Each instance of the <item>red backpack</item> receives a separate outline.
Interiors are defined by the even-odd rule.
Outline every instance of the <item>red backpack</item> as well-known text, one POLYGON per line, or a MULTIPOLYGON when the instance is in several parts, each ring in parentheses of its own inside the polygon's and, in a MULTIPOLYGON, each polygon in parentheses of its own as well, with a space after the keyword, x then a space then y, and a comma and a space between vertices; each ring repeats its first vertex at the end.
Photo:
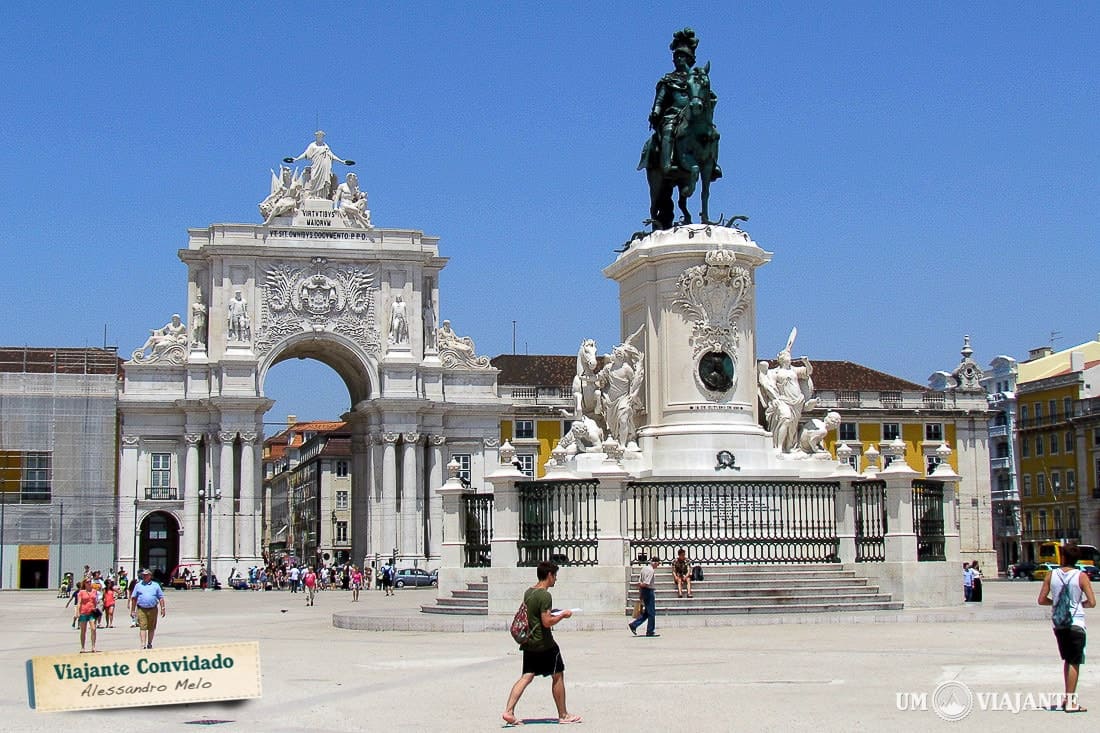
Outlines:
POLYGON ((530 640, 531 636, 531 628, 526 603, 524 600, 520 605, 510 625, 510 632, 513 639, 516 643, 522 646, 530 640))

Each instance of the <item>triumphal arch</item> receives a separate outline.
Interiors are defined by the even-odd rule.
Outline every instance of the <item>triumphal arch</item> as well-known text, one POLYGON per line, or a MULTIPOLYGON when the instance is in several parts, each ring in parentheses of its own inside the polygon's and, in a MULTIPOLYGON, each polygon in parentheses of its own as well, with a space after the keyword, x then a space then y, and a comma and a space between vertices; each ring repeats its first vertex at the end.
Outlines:
POLYGON ((185 284, 186 312, 172 315, 127 362, 120 397, 121 426, 119 554, 123 565, 134 563, 166 573, 180 563, 208 563, 220 579, 262 561, 262 454, 264 416, 274 403, 264 395, 265 377, 274 365, 291 358, 316 359, 334 369, 349 390, 349 411, 342 416, 352 436, 351 558, 396 555, 399 561, 438 559, 442 540, 439 499, 433 491, 446 481, 445 466, 455 452, 469 457, 472 480, 495 468, 503 403, 496 396, 496 369, 445 321, 441 322, 440 274, 448 260, 439 254, 439 239, 417 230, 375 226, 351 162, 335 156, 320 131, 303 153, 271 171, 270 194, 259 204, 259 222, 217 224, 189 230, 187 246, 177 253, 187 269, 185 284))

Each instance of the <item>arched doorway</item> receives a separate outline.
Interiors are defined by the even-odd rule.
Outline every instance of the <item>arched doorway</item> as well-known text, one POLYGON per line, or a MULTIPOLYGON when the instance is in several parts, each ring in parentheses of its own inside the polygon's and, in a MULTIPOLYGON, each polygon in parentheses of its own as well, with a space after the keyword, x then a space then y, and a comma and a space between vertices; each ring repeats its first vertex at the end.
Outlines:
POLYGON ((149 514, 141 521, 138 557, 141 568, 148 568, 153 571, 154 579, 163 585, 170 580, 169 574, 179 563, 179 523, 173 515, 167 512, 157 511, 149 514))

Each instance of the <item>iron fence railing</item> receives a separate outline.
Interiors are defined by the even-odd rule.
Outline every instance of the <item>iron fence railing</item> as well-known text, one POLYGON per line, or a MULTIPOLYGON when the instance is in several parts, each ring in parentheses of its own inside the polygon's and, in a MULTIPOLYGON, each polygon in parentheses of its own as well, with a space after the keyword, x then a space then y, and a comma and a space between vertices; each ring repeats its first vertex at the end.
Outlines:
POLYGON ((912 499, 913 529, 917 539, 917 561, 946 561, 944 518, 944 489, 943 482, 918 479, 912 483, 912 499))
POLYGON ((535 566, 546 559, 561 565, 597 565, 597 534, 596 505, 598 481, 586 481, 540 481, 518 482, 516 486, 519 493, 520 513, 520 530, 517 545, 519 557, 518 566, 535 566))
POLYGON ((493 535, 493 494, 463 494, 462 503, 465 533, 464 554, 464 567, 489 567, 491 563, 491 543, 493 535))
POLYGON ((854 506, 856 562, 880 562, 885 560, 885 536, 888 530, 886 503, 886 482, 880 480, 854 481, 854 506))
POLYGON ((683 547, 695 563, 794 563, 839 561, 835 506, 838 483, 823 481, 783 482, 754 481, 730 482, 631 482, 627 489, 627 533, 633 562, 640 562, 642 556, 670 560, 678 548, 683 547))

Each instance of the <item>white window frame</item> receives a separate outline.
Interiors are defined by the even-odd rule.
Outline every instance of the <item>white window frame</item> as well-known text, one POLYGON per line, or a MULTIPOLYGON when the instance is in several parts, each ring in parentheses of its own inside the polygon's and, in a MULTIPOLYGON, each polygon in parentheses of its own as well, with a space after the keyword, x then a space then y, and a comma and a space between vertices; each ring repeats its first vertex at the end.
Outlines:
POLYGON ((334 543, 347 543, 348 539, 348 522, 344 520, 338 520, 335 524, 335 532, 334 543))
POLYGON ((1076 493, 1076 476, 1075 469, 1066 469, 1066 494, 1072 494, 1076 493))
POLYGON ((889 442, 901 436, 901 423, 897 422, 884 422, 882 425, 882 430, 883 442, 889 442), (892 437, 887 437, 887 426, 896 426, 896 435, 892 437))
POLYGON ((344 510, 348 509, 349 499, 349 491, 345 490, 337 490, 335 493, 335 508, 338 510, 344 510))
POLYGON ((859 438, 858 426, 858 422, 841 422, 838 431, 837 441, 847 443, 858 442, 859 438), (849 427, 851 432, 851 437, 847 437, 845 432, 849 427))
POLYGON ((1032 477, 1029 473, 1022 476, 1022 493, 1024 497, 1031 497, 1032 493, 1032 477))
POLYGON ((1036 475, 1036 496, 1045 496, 1047 492, 1047 484, 1046 473, 1041 472, 1036 475))
POLYGON ((157 452, 150 454, 149 471, 150 469, 150 487, 156 489, 166 489, 172 487, 172 454, 169 452, 157 452))
POLYGON ((529 477, 534 477, 537 464, 536 459, 536 455, 532 453, 515 453, 515 459, 517 462, 517 467, 519 471, 529 477))
POLYGON ((338 477, 348 477, 350 470, 350 463, 346 460, 336 460, 334 467, 335 475, 338 477))
POLYGON ((1061 441, 1061 436, 1056 433, 1052 433, 1050 436, 1049 446, 1051 455, 1056 455, 1060 453, 1061 441))
POLYGON ((451 453, 451 459, 460 465, 457 476, 467 482, 471 481, 472 471, 471 473, 472 458, 472 454, 468 453, 451 453))
POLYGON ((944 439, 944 426, 942 422, 925 423, 925 442, 931 442, 935 441, 942 442, 944 439), (938 433, 938 436, 933 436, 932 433, 938 433))
POLYGON ((532 419, 514 419, 513 436, 515 440, 532 440, 536 439, 537 433, 536 421, 532 419), (521 426, 525 426, 530 425, 530 430, 523 429, 524 433, 529 432, 529 435, 521 435, 521 426))

